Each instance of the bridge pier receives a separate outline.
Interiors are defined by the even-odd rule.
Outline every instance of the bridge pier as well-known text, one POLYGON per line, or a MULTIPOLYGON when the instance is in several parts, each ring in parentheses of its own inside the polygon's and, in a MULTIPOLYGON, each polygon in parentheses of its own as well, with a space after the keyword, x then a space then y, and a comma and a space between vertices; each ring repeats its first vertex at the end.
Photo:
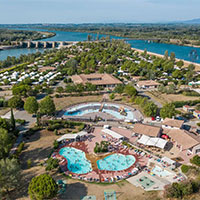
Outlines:
POLYGON ((28 41, 27 44, 27 48, 30 48, 31 46, 31 41, 28 41))
POLYGON ((55 48, 56 46, 56 42, 52 42, 52 48, 55 48))
POLYGON ((47 42, 43 42, 43 47, 46 48, 47 48, 47 42))
POLYGON ((35 48, 39 48, 39 42, 36 41, 35 44, 35 48))

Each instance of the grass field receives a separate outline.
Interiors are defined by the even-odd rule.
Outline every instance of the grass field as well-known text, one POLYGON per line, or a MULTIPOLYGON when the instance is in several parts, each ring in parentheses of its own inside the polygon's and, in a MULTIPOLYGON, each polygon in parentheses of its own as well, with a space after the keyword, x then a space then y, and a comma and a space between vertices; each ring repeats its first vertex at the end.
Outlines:
POLYGON ((59 110, 60 110, 72 105, 85 102, 100 102, 102 99, 102 95, 97 95, 99 96, 86 96, 72 97, 68 97, 54 98, 54 102, 56 106, 56 109, 59 110))
POLYGON ((159 102, 164 105, 164 104, 169 103, 176 101, 184 101, 195 100, 199 99, 199 97, 185 96, 181 94, 163 94, 157 91, 154 91, 150 92, 146 92, 147 95, 151 97, 152 97, 159 102))

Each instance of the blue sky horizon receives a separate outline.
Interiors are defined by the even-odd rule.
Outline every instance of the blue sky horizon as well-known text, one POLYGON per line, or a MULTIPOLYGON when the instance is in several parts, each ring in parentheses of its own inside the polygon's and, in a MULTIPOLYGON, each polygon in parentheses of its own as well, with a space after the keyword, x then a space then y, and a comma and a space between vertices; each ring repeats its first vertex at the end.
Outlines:
POLYGON ((57 23, 64 24, 71 23, 75 24, 86 23, 161 23, 181 21, 200 18, 199 10, 200 8, 200 0, 166 0, 168 1, 160 0, 0 0, 0 24, 24 24, 47 23, 57 23))

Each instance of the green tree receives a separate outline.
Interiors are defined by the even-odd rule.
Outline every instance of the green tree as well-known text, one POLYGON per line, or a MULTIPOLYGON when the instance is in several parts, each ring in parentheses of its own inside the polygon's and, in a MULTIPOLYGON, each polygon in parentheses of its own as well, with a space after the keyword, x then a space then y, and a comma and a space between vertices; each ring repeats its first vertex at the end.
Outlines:
POLYGON ((134 88, 135 87, 130 84, 129 84, 125 86, 124 91, 128 96, 133 97, 131 96, 136 96, 137 94, 137 90, 134 88))
POLYGON ((200 156, 196 155, 190 160, 191 163, 196 165, 200 167, 200 156))
POLYGON ((176 62, 176 65, 181 68, 182 67, 184 66, 184 62, 182 60, 178 60, 180 61, 176 62))
POLYGON ((49 175, 47 174, 43 174, 33 178, 29 184, 28 191, 29 194, 31 199, 35 200, 50 199, 56 196, 58 191, 58 186, 54 179, 49 175))
POLYGON ((64 88, 60 86, 56 88, 56 93, 57 91, 60 95, 64 92, 64 88))
POLYGON ((14 96, 10 99, 8 101, 8 106, 11 108, 17 108, 18 109, 23 108, 24 104, 24 102, 21 98, 21 97, 16 95, 14 96))
POLYGON ((43 100, 42 99, 39 105, 41 115, 42 114, 52 115, 55 111, 56 109, 55 110, 55 106, 54 102, 50 96, 46 96, 43 100))
POLYGON ((171 52, 170 56, 170 60, 173 62, 175 62, 175 53, 173 52, 171 52))
POLYGON ((10 192, 8 191, 15 189, 19 184, 19 182, 21 178, 21 172, 20 165, 19 165, 17 160, 15 159, 11 159, 5 158, 7 159, 1 159, 0 162, 0 188, 4 190, 8 193, 10 192))
POLYGON ((25 102, 24 107, 25 110, 30 114, 36 114, 38 110, 38 103, 35 97, 28 97, 25 102))
POLYGON ((152 102, 149 102, 145 104, 144 108, 144 112, 147 117, 149 117, 156 116, 158 107, 152 102))
POLYGON ((168 50, 166 50, 164 55, 164 59, 168 60, 169 55, 168 54, 168 50))
POLYGON ((9 120, 2 118, 0 118, 0 128, 7 129, 5 130, 9 131, 11 127, 10 126, 9 120))
POLYGON ((166 103, 160 111, 160 114, 163 119, 164 117, 164 119, 168 117, 169 118, 173 118, 171 117, 175 116, 176 113, 175 106, 173 103, 168 103, 167 105, 166 103))
POLYGON ((120 84, 116 86, 114 90, 114 92, 119 93, 117 94, 122 94, 124 90, 124 85, 122 84, 120 84))
POLYGON ((115 97, 115 94, 113 93, 111 93, 109 97, 112 101, 115 97))
POLYGON ((0 159, 5 158, 7 157, 10 149, 12 145, 12 143, 10 135, 9 135, 7 130, 2 128, 0 128, 0 159))
POLYGON ((16 124, 13 112, 13 109, 11 107, 11 116, 10 121, 12 130, 14 131, 16 127, 16 124))

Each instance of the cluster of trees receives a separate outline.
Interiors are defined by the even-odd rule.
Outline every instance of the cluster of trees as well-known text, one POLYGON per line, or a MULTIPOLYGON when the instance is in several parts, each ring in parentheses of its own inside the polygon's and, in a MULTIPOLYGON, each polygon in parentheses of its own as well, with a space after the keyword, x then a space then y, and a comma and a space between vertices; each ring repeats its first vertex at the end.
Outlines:
MULTIPOLYGON (((65 90, 68 93, 81 93, 85 91, 89 92, 96 91, 97 91, 97 86, 90 83, 87 83, 84 85, 80 83, 81 84, 67 84, 65 90)), ((61 88, 59 88, 61 87, 57 88, 57 92, 61 93, 59 92, 61 92, 61 88)), ((99 87, 98 86, 98 90, 104 89, 99 87)), ((62 91, 64 92, 64 88, 62 91)))
POLYGON ((10 57, 9 55, 7 58, 7 59, 0 61, 0 68, 5 68, 18 64, 22 63, 31 62, 31 63, 35 61, 35 59, 41 56, 41 53, 39 52, 37 52, 32 54, 26 55, 19 55, 21 56, 17 58, 14 56, 10 57))
POLYGON ((160 111, 160 115, 163 119, 167 118, 171 118, 175 116, 176 114, 175 105, 173 103, 170 103, 166 104, 162 107, 160 111))
POLYGON ((178 198, 182 199, 184 197, 192 194, 197 192, 199 189, 199 183, 194 181, 186 181, 188 182, 178 183, 174 183, 166 188, 166 189, 165 193, 166 197, 171 198, 178 198))
POLYGON ((35 40, 43 38, 43 33, 35 31, 21 30, 4 29, 0 29, 0 45, 10 45, 12 41, 18 42, 26 40, 35 40))
POLYGON ((0 118, 0 194, 2 193, 7 194, 12 190, 16 188, 19 184, 19 181, 21 177, 21 169, 17 159, 10 157, 9 158, 9 153, 14 141, 15 141, 18 132, 17 131, 15 125, 15 121, 12 109, 11 110, 11 120, 0 118))
POLYGON ((97 141, 94 148, 94 152, 97 153, 103 153, 108 152, 108 150, 109 142, 105 141, 101 141, 100 143, 100 145, 97 141))
POLYGON ((110 73, 116 72, 119 66, 120 62, 118 58, 123 56, 121 55, 132 55, 132 51, 129 44, 124 43, 124 41, 122 41, 112 40, 111 42, 87 43, 78 43, 74 48, 62 50, 63 54, 67 52, 75 56, 75 57, 70 59, 65 65, 59 67, 60 71, 66 74, 71 75, 78 73, 78 74, 83 73, 87 74, 92 73, 99 71, 99 73, 110 73), (83 50, 80 52, 79 48, 83 50))
POLYGON ((99 24, 90 24, 90 26, 84 25, 72 26, 74 25, 65 25, 65 27, 59 27, 59 25, 56 25, 50 28, 54 30, 73 31, 87 32, 94 33, 98 33, 110 35, 140 39, 146 39, 144 40, 154 39, 155 42, 169 43, 173 43, 181 45, 192 44, 196 45, 200 45, 199 35, 200 33, 199 25, 167 24, 154 24, 156 25, 148 24, 137 24, 139 25, 132 24, 134 25, 128 24, 111 24, 107 25, 99 24))
POLYGON ((190 160, 191 163, 199 167, 200 167, 200 156, 196 155, 190 160))
POLYGON ((152 102, 147 99, 149 98, 138 96, 133 99, 134 103, 135 103, 140 106, 144 113, 147 117, 151 117, 156 116, 156 115, 158 112, 158 107, 152 102))

